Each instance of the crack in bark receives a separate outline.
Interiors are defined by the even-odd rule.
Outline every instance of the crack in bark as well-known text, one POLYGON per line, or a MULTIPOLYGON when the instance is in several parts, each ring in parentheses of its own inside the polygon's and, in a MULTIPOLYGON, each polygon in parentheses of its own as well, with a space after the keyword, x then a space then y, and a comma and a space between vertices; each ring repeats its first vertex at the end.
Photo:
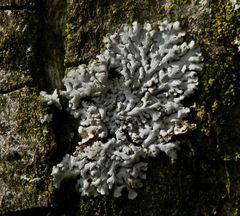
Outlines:
POLYGON ((13 92, 16 91, 20 90, 27 86, 30 86, 26 84, 21 84, 23 85, 19 85, 14 87, 10 89, 2 90, 0 90, 0 95, 8 94, 13 92))
POLYGON ((33 11, 37 10, 37 6, 33 6, 17 5, 7 5, 3 6, 0 6, 0 11, 4 11, 9 10, 13 11, 24 10, 33 11))
POLYGON ((24 210, 17 211, 11 212, 7 212, 3 214, 0 214, 0 216, 34 216, 32 215, 37 216, 51 216, 55 215, 55 214, 52 208, 50 207, 35 207, 37 208, 32 208, 24 210))

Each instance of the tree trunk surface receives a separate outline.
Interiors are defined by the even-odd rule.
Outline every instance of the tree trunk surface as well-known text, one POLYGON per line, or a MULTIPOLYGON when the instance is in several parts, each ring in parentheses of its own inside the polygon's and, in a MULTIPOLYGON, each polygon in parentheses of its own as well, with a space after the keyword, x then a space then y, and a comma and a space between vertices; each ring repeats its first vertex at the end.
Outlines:
POLYGON ((226 216, 239 215, 240 187, 240 110, 240 11, 236 2, 228 0, 211 1, 183 0, 67 0, 1 0, 0 5, 0 215, 97 215, 106 216, 135 215, 152 216, 217 215, 226 216), (129 200, 126 194, 117 199, 111 196, 81 197, 75 190, 71 181, 65 182, 59 190, 54 188, 51 174, 53 165, 59 163, 64 155, 74 151, 76 143, 69 143, 70 135, 77 122, 63 111, 47 107, 40 96, 40 91, 52 92, 56 88, 63 89, 62 80, 67 71, 81 64, 87 64, 99 54, 103 44, 102 39, 108 33, 118 32, 123 24, 137 21, 141 23, 161 21, 165 19, 180 22, 182 29, 200 46, 204 61, 204 69, 198 74, 199 82, 198 89, 189 100, 193 108, 191 122, 196 122, 197 128, 184 137, 177 159, 173 161, 164 154, 148 160, 147 178, 142 188, 137 190, 138 194, 137 199, 129 200), (53 122, 41 124, 41 118, 49 112, 54 113, 53 122))

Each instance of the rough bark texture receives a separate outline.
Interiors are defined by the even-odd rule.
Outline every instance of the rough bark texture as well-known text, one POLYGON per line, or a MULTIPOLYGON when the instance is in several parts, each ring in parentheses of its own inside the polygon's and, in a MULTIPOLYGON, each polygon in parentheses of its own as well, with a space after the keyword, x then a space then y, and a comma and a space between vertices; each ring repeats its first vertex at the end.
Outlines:
POLYGON ((53 136, 49 127, 41 125, 40 118, 47 111, 39 97, 36 86, 35 73, 41 73, 38 62, 39 52, 38 48, 40 19, 39 12, 33 8, 33 3, 25 4, 17 4, 12 6, 12 10, 5 10, 8 5, 4 1, 0 7, 0 35, 1 33, 0 45, 0 143, 0 212, 13 211, 42 206, 48 206, 50 194, 48 190, 51 185, 50 182, 48 165, 46 161, 47 155, 53 141, 53 136))
POLYGON ((240 83, 240 56, 238 47, 234 42, 236 38, 240 38, 240 11, 235 9, 227 0, 212 1, 170 0, 121 0, 93 0, 11 1, 3 0, 0 4, 0 214, 19 215, 53 214, 60 215, 147 215, 197 215, 239 215, 240 187, 240 134, 238 128, 240 121, 239 103, 240 83), (182 138, 182 147, 177 160, 173 162, 163 154, 149 161, 148 177, 143 188, 139 189, 137 198, 131 202, 125 195, 115 200, 112 196, 92 198, 81 197, 74 190, 73 182, 65 182, 60 190, 52 189, 51 166, 61 160, 63 155, 72 152, 78 138, 71 143, 67 141, 72 131, 76 134, 75 120, 64 112, 53 109, 49 110, 39 97, 39 90, 51 91, 55 88, 61 88, 61 80, 68 69, 83 63, 87 63, 99 53, 102 46, 102 38, 106 33, 118 30, 123 23, 130 23, 135 20, 142 23, 146 21, 155 22, 166 18, 173 21, 178 20, 190 37, 200 45, 204 58, 204 70, 199 74, 200 88, 186 103, 194 107, 191 122, 197 122, 197 130, 182 138), (55 114, 54 122, 41 125, 40 118, 49 111, 55 114))

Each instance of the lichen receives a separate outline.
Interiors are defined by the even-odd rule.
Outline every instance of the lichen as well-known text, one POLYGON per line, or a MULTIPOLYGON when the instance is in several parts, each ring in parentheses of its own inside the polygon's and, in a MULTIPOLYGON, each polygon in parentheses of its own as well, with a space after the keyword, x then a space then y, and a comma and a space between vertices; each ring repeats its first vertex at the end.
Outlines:
MULTIPOLYGON (((202 60, 200 50, 195 45, 194 40, 187 43, 183 40, 185 33, 180 29, 179 22, 171 23, 164 21, 155 26, 145 22, 143 27, 135 21, 131 26, 125 25, 122 32, 106 36, 104 40, 105 48, 89 66, 80 65, 78 69, 70 71, 64 80, 66 91, 59 91, 59 96, 68 99, 68 111, 81 121, 78 129, 81 139, 73 156, 66 155, 60 164, 54 166, 52 174, 55 178, 57 188, 65 178, 73 177, 80 175, 77 186, 82 195, 95 196, 99 193, 105 195, 109 193, 109 189, 113 189, 115 198, 121 196, 124 187, 129 191, 128 197, 133 200, 137 195, 135 189, 142 186, 141 180, 146 178, 147 163, 140 159, 156 156, 161 151, 165 152, 171 158, 176 159, 176 151, 179 147, 179 142, 172 140, 173 136, 185 133, 194 127, 184 119, 190 110, 182 105, 181 101, 193 93, 198 83, 196 72, 202 69, 202 60), (92 101, 83 100, 91 97, 92 101)), ((48 104, 55 104, 61 109, 56 89, 52 95, 48 95, 44 92, 41 93, 48 104)))
MULTIPOLYGON (((109 31, 117 30, 123 21, 136 20, 143 22, 147 20, 160 20, 164 17, 169 17, 173 20, 180 20, 187 32, 200 45, 205 61, 205 67, 199 74, 199 86, 195 97, 190 99, 196 109, 196 115, 190 116, 198 123, 197 131, 192 135, 191 148, 194 148, 194 155, 187 154, 171 167, 168 159, 155 160, 150 163, 148 172, 149 180, 140 192, 144 190, 144 195, 136 198, 136 202, 127 202, 123 198, 116 201, 125 215, 147 215, 151 214, 160 215, 179 215, 200 214, 207 215, 228 213, 237 216, 239 199, 239 186, 238 182, 239 174, 239 167, 234 159, 238 152, 239 132, 237 125, 239 125, 239 56, 236 49, 240 46, 233 41, 240 37, 239 14, 226 0, 214 1, 203 0, 199 1, 193 1, 185 6, 186 1, 137 1, 99 1, 93 6, 90 0, 83 1, 79 4, 70 4, 68 14, 68 24, 75 26, 68 34, 71 39, 66 41, 66 52, 65 61, 68 68, 82 63, 86 63, 98 53, 103 44, 99 39, 109 31), (231 197, 225 196, 225 173, 223 169, 224 165, 220 159, 226 155, 230 155, 231 160, 227 161, 231 170, 230 175, 232 183, 231 197), (186 176, 187 172, 191 177, 188 182, 186 176), (164 2, 173 2, 165 7, 164 2), (174 202, 170 208, 165 207, 174 202), (186 160, 189 156, 191 160, 186 160), (118 18, 121 13, 121 19, 118 18)), ((101 208, 104 202, 100 199, 84 199, 80 202, 81 215, 112 215, 107 211, 101 208)), ((109 210, 114 204, 105 198, 105 204, 109 210)))
POLYGON ((240 1, 238 0, 230 0, 230 1, 232 4, 235 10, 238 10, 240 7, 240 1))

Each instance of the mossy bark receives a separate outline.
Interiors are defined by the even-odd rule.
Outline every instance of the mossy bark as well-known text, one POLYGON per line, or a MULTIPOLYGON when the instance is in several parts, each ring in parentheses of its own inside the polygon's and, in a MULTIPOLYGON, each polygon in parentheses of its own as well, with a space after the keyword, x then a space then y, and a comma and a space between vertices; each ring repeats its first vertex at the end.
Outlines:
MULTIPOLYGON (((0 95, 0 101, 4 101, 1 109, 1 113, 7 112, 12 97, 16 98, 16 105, 19 111, 12 116, 17 123, 14 129, 16 136, 17 143, 28 142, 29 152, 35 151, 33 145, 38 145, 37 151, 41 156, 35 166, 33 173, 28 173, 25 169, 21 169, 20 176, 25 175, 30 178, 35 178, 39 171, 44 173, 40 190, 32 190, 34 196, 26 207, 34 207, 39 204, 34 200, 39 194, 55 195, 50 204, 39 203, 40 206, 54 205, 54 210, 59 215, 195 215, 239 215, 240 185, 239 163, 240 153, 240 134, 238 128, 240 117, 239 107, 240 79, 240 55, 235 40, 240 38, 240 11, 234 9, 233 5, 227 0, 214 1, 168 0, 144 0, 140 1, 132 0, 58 0, 54 1, 43 1, 42 9, 38 12, 11 12, 10 16, 19 13, 18 16, 1 19, 0 24, 7 33, 0 43, 0 54, 1 80, 0 91, 6 95, 0 95), (184 102, 193 108, 191 122, 197 122, 197 129, 183 137, 178 159, 173 161, 163 154, 149 160, 148 176, 143 188, 138 190, 138 197, 132 201, 127 199, 126 194, 115 200, 111 195, 94 198, 80 197, 75 190, 71 181, 65 182, 61 190, 52 190, 50 172, 52 164, 60 160, 65 153, 73 153, 74 143, 67 143, 72 131, 77 135, 74 119, 61 111, 51 110, 56 116, 51 125, 40 125, 39 120, 40 116, 47 111, 37 97, 38 93, 35 87, 47 90, 61 86, 61 79, 65 71, 83 63, 87 63, 101 51, 103 36, 108 32, 115 32, 125 23, 130 23, 136 19, 139 23, 160 21, 166 18, 172 21, 179 20, 188 37, 194 39, 201 48, 204 59, 204 69, 199 75, 199 87, 195 95, 184 102), (27 23, 27 30, 19 25, 13 23, 27 23), (17 27, 21 29, 15 33, 10 33, 17 27), (53 149, 55 136, 56 149, 53 149), (29 52, 30 44, 33 48, 29 52), (40 104, 35 107, 34 103, 40 104)), ((21 156, 13 154, 12 158, 22 158, 13 163, 0 159, 0 167, 5 170, 5 179, 9 179, 17 169, 31 162, 30 157, 25 153, 21 156)), ((4 181, 6 191, 16 191, 28 194, 25 187, 11 188, 9 181, 4 181)), ((12 124, 1 124, 1 137, 6 136, 7 132, 5 128, 12 128, 12 124)), ((15 210, 23 207, 17 207, 10 203, 6 209, 15 210)), ((0 12, 2 18, 8 16, 8 12, 0 12)), ((1 151, 11 144, 1 144, 1 151)), ((32 184, 21 181, 27 187, 32 184)))
POLYGON ((0 9, 0 113, 0 214, 5 212, 40 207, 49 207, 50 203, 52 181, 49 174, 51 170, 52 165, 48 157, 54 145, 54 136, 51 128, 49 124, 42 125, 39 119, 48 112, 45 105, 40 98, 37 86, 39 82, 34 74, 38 74, 41 78, 41 66, 38 62, 39 55, 38 47, 41 15, 34 7, 29 11, 30 0, 27 5, 17 2, 13 5, 8 5, 8 2, 1 2, 0 9), (9 10, 5 10, 7 5, 9 10))

